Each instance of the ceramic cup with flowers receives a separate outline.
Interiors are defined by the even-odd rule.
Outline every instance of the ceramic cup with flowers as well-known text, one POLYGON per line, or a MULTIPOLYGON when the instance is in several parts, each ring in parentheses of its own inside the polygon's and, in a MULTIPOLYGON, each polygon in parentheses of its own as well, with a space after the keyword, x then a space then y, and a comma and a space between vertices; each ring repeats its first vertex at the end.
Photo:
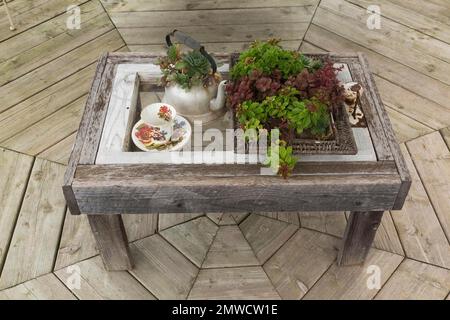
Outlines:
POLYGON ((176 111, 173 106, 165 103, 153 103, 144 108, 141 113, 141 120, 144 122, 145 126, 141 127, 137 133, 139 140, 145 144, 151 144, 155 146, 165 144, 169 142, 173 132, 174 120, 176 116, 176 111))

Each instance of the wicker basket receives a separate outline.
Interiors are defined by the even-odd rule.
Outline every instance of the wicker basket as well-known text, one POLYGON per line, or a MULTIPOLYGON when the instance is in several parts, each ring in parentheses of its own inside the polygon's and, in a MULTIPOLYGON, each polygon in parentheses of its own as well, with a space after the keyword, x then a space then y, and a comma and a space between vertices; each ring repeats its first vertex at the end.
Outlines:
MULTIPOLYGON (((357 148, 353 133, 346 109, 345 105, 343 103, 340 107, 336 108, 337 111, 335 116, 330 114, 331 119, 330 124, 332 135, 326 140, 322 140, 310 139, 299 136, 294 138, 292 144, 294 154, 329 154, 352 155, 357 154, 357 148)), ((233 53, 230 57, 230 69, 231 69, 239 57, 239 53, 233 53)), ((236 129, 238 125, 234 111, 233 112, 234 129, 236 129)), ((316 57, 316 55, 310 55, 316 57)))

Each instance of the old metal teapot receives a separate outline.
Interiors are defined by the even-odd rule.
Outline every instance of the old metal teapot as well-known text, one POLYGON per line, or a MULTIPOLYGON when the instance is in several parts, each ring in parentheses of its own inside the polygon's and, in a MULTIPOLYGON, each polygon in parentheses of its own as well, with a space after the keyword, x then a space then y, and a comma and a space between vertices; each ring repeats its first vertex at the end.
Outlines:
MULTIPOLYGON (((189 89, 185 89, 176 83, 171 83, 165 87, 165 92, 161 102, 174 106, 178 113, 191 121, 198 120, 205 122, 211 121, 223 115, 225 111, 225 86, 228 81, 224 80, 218 83, 214 82, 207 86, 199 85, 194 86, 189 89)), ((213 74, 217 72, 217 66, 213 58, 209 55, 201 44, 186 34, 177 30, 175 30, 166 36, 166 41, 169 48, 172 44, 170 37, 174 36, 179 42, 184 44, 192 49, 197 50, 209 61, 213 74)))

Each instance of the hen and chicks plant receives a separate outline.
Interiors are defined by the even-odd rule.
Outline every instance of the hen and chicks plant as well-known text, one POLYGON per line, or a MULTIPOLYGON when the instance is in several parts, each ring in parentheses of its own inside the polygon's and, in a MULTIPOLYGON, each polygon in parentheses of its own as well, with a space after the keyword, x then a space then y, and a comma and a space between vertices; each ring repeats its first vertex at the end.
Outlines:
POLYGON ((186 53, 182 53, 179 45, 173 45, 168 48, 167 55, 159 59, 159 64, 162 72, 162 76, 161 80, 162 84, 167 86, 176 83, 185 89, 189 89, 195 86, 202 85, 206 87, 220 80, 220 75, 217 73, 213 73, 209 62, 206 57, 202 55, 200 51, 196 50, 193 50, 186 53))
MULTIPOLYGON (((342 89, 336 76, 336 69, 331 62, 310 58, 298 52, 285 50, 278 44, 279 40, 270 40, 266 42, 256 42, 247 50, 242 53, 230 72, 231 80, 227 86, 228 104, 235 112, 238 123, 244 129, 271 129, 275 128, 280 129, 279 153, 275 156, 279 157, 278 173, 285 178, 292 172, 296 162, 291 145, 294 138, 306 132, 319 140, 329 136, 330 118, 330 112, 335 112, 335 107, 343 101, 342 89)), ((272 162, 274 154, 268 154, 268 163, 272 162)))

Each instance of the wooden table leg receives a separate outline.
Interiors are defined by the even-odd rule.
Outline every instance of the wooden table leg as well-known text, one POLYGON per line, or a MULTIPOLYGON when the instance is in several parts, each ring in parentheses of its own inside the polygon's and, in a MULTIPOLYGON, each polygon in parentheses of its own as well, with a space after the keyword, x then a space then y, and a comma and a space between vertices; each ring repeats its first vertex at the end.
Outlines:
POLYGON ((377 230, 382 218, 383 211, 371 211, 367 212, 351 212, 347 224, 341 249, 338 255, 338 265, 344 266, 349 265, 362 264, 366 257, 371 246, 377 230))
POLYGON ((121 215, 117 214, 118 215, 88 215, 90 225, 98 246, 99 251, 106 269, 109 271, 126 270, 132 269, 131 257, 130 255, 127 236, 124 227, 121 215))

